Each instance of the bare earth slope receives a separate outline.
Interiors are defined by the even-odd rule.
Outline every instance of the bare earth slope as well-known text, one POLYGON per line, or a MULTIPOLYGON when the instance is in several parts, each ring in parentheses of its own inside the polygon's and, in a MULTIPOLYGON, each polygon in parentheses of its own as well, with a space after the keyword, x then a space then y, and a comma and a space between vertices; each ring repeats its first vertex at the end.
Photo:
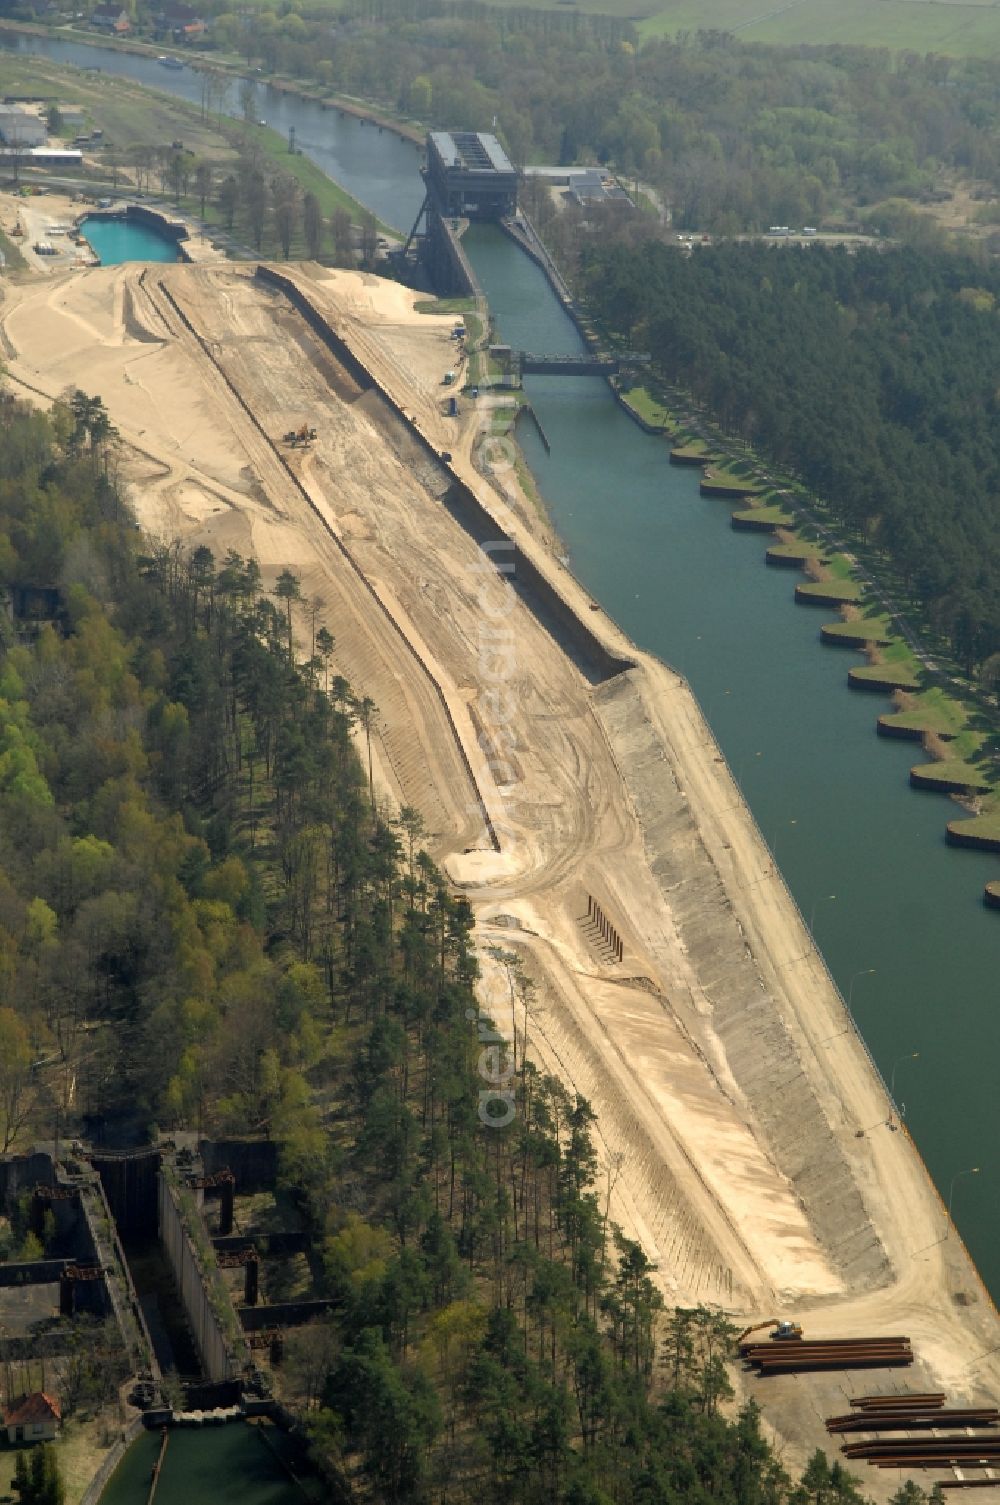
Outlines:
MULTIPOLYGON (((998 1320, 905 1133, 887 1127, 891 1107, 686 684, 668 668, 637 650, 533 537, 517 497, 480 475, 470 459, 475 423, 442 415, 441 376, 454 362, 449 319, 416 315, 405 289, 359 274, 283 268, 314 317, 242 268, 128 267, 75 273, 11 289, 0 313, 11 378, 44 401, 73 384, 101 394, 128 448, 136 510, 151 533, 256 555, 267 579, 290 566, 336 640, 335 668, 378 704, 375 746, 381 788, 423 813, 434 852, 474 904, 491 985, 490 942, 521 952, 539 988, 529 1027, 531 1053, 594 1104, 616 1221, 655 1258, 668 1300, 714 1302, 737 1314, 796 1316, 812 1335, 909 1332, 921 1364, 903 1383, 964 1397, 997 1395, 998 1320), (596 902, 623 943, 620 961, 587 919, 596 902), (319 430, 312 449, 289 451, 280 436, 305 421, 319 430), (496 570, 512 553, 478 546, 516 536, 523 567, 511 577, 496 570), (474 530, 459 500, 463 482, 486 508, 474 530), (364 371, 316 333, 324 318, 364 371)), ((858 1388, 892 1388, 892 1375, 776 1379, 756 1388, 794 1466, 825 1440, 820 1421, 858 1388)), ((871 1473, 865 1490, 886 1493, 885 1475, 871 1473)))

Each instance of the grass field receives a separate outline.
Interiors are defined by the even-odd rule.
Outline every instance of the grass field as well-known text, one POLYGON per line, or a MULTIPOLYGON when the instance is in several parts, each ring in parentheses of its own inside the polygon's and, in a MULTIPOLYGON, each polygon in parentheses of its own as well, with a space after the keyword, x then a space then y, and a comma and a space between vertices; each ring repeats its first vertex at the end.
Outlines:
MULTIPOLYGON (((87 112, 91 126, 103 129, 104 145, 99 160, 106 161, 110 153, 139 145, 162 146, 179 139, 197 157, 222 167, 235 160, 244 126, 229 120, 202 119, 199 107, 184 100, 173 100, 118 77, 95 75, 32 57, 13 57, 0 52, 0 94, 39 94, 78 104, 87 112)), ((289 154, 286 136, 274 129, 251 126, 251 138, 273 169, 295 176, 303 191, 315 193, 326 220, 338 207, 345 207, 358 224, 365 208, 303 154, 289 154)), ((199 206, 191 194, 178 206, 192 214, 199 206)), ((209 205, 208 223, 219 223, 219 214, 209 205)), ((377 221, 379 232, 394 235, 393 229, 377 221)), ((292 250, 303 253, 298 241, 292 250)))
POLYGON ((635 386, 620 394, 626 405, 634 410, 645 422, 666 428, 668 424, 669 414, 665 405, 644 386, 635 386))
POLYGON ((948 824, 962 834, 968 834, 1000 841, 1000 801, 996 795, 984 801, 989 808, 979 815, 965 820, 957 820, 948 824))
POLYGON ((13 95, 36 93, 80 105, 87 113, 92 125, 104 130, 105 150, 139 145, 165 145, 178 138, 200 157, 221 158, 232 155, 228 142, 212 122, 201 122, 197 107, 143 89, 124 78, 93 74, 55 64, 41 58, 13 56, 0 52, 0 93, 13 95))
MULTIPOLYGON (((572 10, 613 15, 633 21, 643 37, 714 29, 734 32, 745 40, 784 44, 837 43, 888 47, 892 49, 983 57, 1000 57, 1000 6, 984 3, 963 3, 959 0, 790 0, 670 0, 576 0, 572 10)), ((566 0, 495 0, 540 9, 567 9, 566 0)))
POLYGON ((966 708, 947 695, 941 687, 933 686, 914 699, 913 703, 885 717, 886 722, 899 727, 932 732, 951 738, 957 738, 967 725, 968 715, 966 708))

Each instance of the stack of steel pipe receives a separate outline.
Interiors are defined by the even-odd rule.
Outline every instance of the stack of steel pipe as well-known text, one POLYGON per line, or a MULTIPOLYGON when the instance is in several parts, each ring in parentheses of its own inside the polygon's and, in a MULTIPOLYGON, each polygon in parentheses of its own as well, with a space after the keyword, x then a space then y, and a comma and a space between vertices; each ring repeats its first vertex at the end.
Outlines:
POLYGON ((959 1466, 970 1468, 982 1468, 1000 1465, 1000 1433, 976 1437, 962 1436, 892 1439, 880 1438, 874 1441, 847 1443, 840 1450, 851 1460, 868 1462, 879 1468, 919 1467, 924 1468, 959 1466))
POLYGON ((830 1433, 901 1431, 956 1427, 975 1429, 1000 1425, 1000 1411, 995 1407, 967 1408, 953 1408, 933 1407, 918 1409, 908 1409, 894 1405, 881 1412, 870 1408, 827 1419, 826 1426, 830 1433))
POLYGON ((801 1339, 742 1344, 739 1355, 765 1375, 820 1370, 894 1367, 913 1363, 913 1355, 908 1337, 880 1337, 805 1341, 801 1339))
POLYGON ((900 1406, 915 1410, 933 1409, 943 1407, 947 1397, 944 1392, 924 1392, 894 1391, 880 1394, 871 1394, 851 1398, 849 1402, 852 1408, 864 1410, 883 1410, 891 1406, 900 1406))

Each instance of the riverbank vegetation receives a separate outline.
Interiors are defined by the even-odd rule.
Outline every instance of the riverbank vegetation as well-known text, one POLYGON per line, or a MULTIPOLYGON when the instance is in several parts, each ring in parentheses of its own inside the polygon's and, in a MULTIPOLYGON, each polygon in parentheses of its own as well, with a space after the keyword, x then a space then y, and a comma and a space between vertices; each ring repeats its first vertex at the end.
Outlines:
POLYGON ((990 319, 965 319, 968 312, 992 315, 997 274, 974 259, 927 249, 846 252, 812 245, 797 252, 741 244, 699 249, 691 259, 655 240, 644 247, 595 233, 578 272, 579 284, 607 331, 626 345, 651 344, 657 360, 645 381, 646 399, 670 413, 671 456, 698 461, 704 451, 715 454, 702 485, 754 476, 764 485, 756 503, 733 512, 733 526, 754 529, 775 525, 780 542, 767 548, 768 562, 800 559, 809 581, 796 587, 796 601, 839 607, 842 620, 823 624, 822 639, 863 649, 868 662, 848 674, 852 687, 906 691, 908 713, 878 718, 886 736, 913 730, 934 762, 914 771, 920 787, 963 793, 975 817, 964 826, 984 836, 1000 806, 1000 747, 996 694, 1000 678, 1000 620, 996 612, 1000 527, 995 501, 999 479, 990 440, 997 358, 980 365, 980 348, 992 343, 990 319), (664 301, 650 287, 651 266, 672 285, 664 301), (696 397, 702 416, 684 412, 682 393, 696 397), (813 342, 798 343, 806 322, 813 342), (803 320, 804 301, 818 300, 803 320), (929 651, 912 634, 916 623, 929 651))
POLYGON ((306 7, 281 15, 268 7, 235 9, 220 0, 205 9, 213 19, 199 61, 210 68, 212 53, 244 60, 333 101, 338 94, 365 98, 434 127, 478 129, 494 118, 515 162, 605 162, 630 179, 638 176, 672 207, 674 226, 728 234, 780 224, 858 223, 859 212, 880 206, 872 225, 897 233, 932 233, 933 222, 916 208, 989 231, 1000 181, 1000 140, 996 132, 1000 62, 908 54, 902 67, 889 52, 844 45, 779 47, 739 41, 723 32, 693 29, 673 39, 640 39, 629 19, 433 0, 417 15, 400 0, 389 0, 375 13, 355 3, 306 7))
POLYGON ((595 243, 583 258, 583 288, 592 306, 625 341, 647 343, 663 376, 691 391, 721 422, 725 430, 755 447, 827 503, 833 516, 888 558, 969 676, 991 686, 1000 668, 1000 611, 996 587, 1000 572, 1000 521, 995 504, 1000 485, 994 442, 996 392, 1000 387, 1000 349, 992 336, 1000 272, 965 257, 904 248, 890 253, 781 249, 745 244, 704 248, 689 258, 655 242, 641 250, 595 243))
POLYGON ((734 1337, 724 1318, 705 1310, 664 1312, 646 1256, 608 1223, 610 1177, 594 1142, 591 1110, 526 1060, 534 990, 513 949, 490 956, 504 1006, 523 1020, 510 1042, 477 997, 471 913, 427 857, 416 812, 386 817, 351 736, 370 737, 378 708, 336 674, 336 621, 324 622, 286 570, 267 589, 253 560, 150 544, 136 531, 114 477, 114 435, 100 402, 77 395, 48 418, 8 400, 1 405, 0 570, 12 613, 0 616, 0 964, 16 1048, 0 1056, 7 1146, 32 1138, 57 1102, 67 1137, 85 1112, 140 1137, 151 1123, 279 1139, 282 1181, 307 1226, 313 1280, 333 1301, 330 1317, 291 1340, 277 1382, 306 1419, 314 1450, 343 1497, 364 1500, 667 1501, 804 1505, 861 1499, 843 1469, 818 1455, 794 1486, 766 1446, 752 1402, 733 1414, 726 1366, 734 1337))
MULTIPOLYGON (((389 229, 301 152, 290 152, 287 137, 257 120, 255 92, 248 93, 244 120, 236 121, 219 113, 222 84, 209 74, 200 104, 169 98, 124 78, 84 72, 39 58, 0 55, 0 85, 7 93, 52 95, 56 90, 85 110, 89 129, 101 132, 100 141, 89 146, 80 184, 106 183, 109 193, 133 189, 145 197, 157 195, 164 203, 258 252, 277 258, 324 258, 354 266, 359 253, 368 265, 374 260, 377 237, 389 229)), ((24 264, 16 249, 0 235, 12 269, 24 264)))

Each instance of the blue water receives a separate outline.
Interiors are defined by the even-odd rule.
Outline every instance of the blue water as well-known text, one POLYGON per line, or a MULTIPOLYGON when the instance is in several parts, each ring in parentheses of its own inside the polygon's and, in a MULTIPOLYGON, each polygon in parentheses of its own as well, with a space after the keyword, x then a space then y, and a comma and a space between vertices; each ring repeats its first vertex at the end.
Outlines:
POLYGON ((104 266, 136 261, 161 262, 177 262, 179 258, 176 240, 145 225, 123 219, 88 217, 81 222, 80 228, 104 266))

